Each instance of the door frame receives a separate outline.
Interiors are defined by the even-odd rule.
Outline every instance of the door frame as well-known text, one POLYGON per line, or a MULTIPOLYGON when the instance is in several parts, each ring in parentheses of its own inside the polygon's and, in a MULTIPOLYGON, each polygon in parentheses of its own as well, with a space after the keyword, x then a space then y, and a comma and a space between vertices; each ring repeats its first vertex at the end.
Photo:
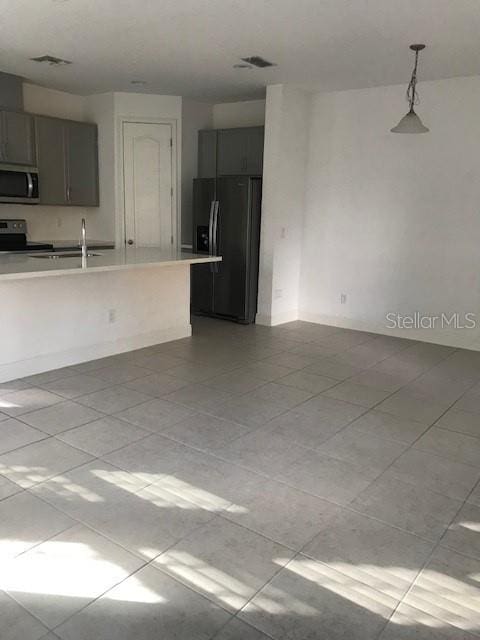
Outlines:
POLYGON ((118 115, 117 120, 117 146, 118 152, 115 156, 119 159, 117 163, 116 198, 115 233, 116 247, 121 248, 126 247, 126 222, 125 189, 124 144, 124 137, 123 132, 125 123, 144 124, 162 124, 171 126, 172 136, 172 147, 171 151, 172 167, 172 221, 173 247, 178 249, 181 235, 180 198, 178 175, 179 175, 178 136, 178 122, 176 118, 150 118, 125 115, 118 115))

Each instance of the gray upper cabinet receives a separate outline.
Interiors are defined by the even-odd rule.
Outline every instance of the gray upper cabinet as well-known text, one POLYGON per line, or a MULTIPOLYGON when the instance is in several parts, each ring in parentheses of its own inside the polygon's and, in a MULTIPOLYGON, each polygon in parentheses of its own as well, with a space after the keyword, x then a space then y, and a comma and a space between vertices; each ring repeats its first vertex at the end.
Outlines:
POLYGON ((245 174, 247 170, 247 147, 246 134, 244 129, 218 130, 218 176, 245 174))
POLYGON ((255 127, 249 129, 247 135, 247 173, 250 175, 263 175, 263 163, 264 141, 264 127, 255 127))
POLYGON ((65 156, 64 131, 63 121, 55 118, 37 116, 35 120, 39 178, 40 204, 67 205, 67 192, 65 156))
POLYGON ((32 166, 36 165, 34 126, 34 119, 30 114, 19 112, 5 110, 0 113, 0 160, 5 163, 32 166))
POLYGON ((36 116, 36 134, 38 159, 40 204, 72 206, 99 206, 98 169, 97 126, 93 124, 40 116, 36 116))
POLYGON ((200 130, 198 136, 198 178, 214 178, 218 176, 239 175, 262 175, 263 163, 264 127, 250 127, 214 130, 200 130))
POLYGON ((247 128, 225 129, 218 131, 217 150, 217 176, 236 175, 261 175, 263 163, 263 151, 264 127, 249 127, 247 128))
POLYGON ((69 205, 84 206, 99 206, 98 169, 97 126, 89 123, 69 122, 65 125, 66 139, 66 165, 67 187, 67 197, 69 205))
POLYGON ((217 130, 200 130, 198 136, 198 178, 215 178, 217 174, 217 130))

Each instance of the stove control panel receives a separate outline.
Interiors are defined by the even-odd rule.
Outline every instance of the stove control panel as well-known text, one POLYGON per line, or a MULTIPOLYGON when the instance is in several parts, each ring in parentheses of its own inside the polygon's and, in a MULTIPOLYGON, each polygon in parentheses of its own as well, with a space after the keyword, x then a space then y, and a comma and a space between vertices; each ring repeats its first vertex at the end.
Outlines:
POLYGON ((27 231, 27 227, 26 220, 22 219, 0 219, 0 234, 22 234, 26 235, 27 231))

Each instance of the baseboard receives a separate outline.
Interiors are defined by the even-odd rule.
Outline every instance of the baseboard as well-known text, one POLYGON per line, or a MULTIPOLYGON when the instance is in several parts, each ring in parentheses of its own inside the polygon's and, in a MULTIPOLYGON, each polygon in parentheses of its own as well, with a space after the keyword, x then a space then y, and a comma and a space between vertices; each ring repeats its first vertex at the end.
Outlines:
POLYGON ((275 326, 283 324, 294 321, 298 319, 298 311, 296 309, 272 315, 258 314, 256 316, 255 323, 260 325, 267 326, 275 326))
POLYGON ((471 329, 467 329, 452 331, 448 331, 424 329, 390 329, 383 325, 379 325, 358 319, 352 319, 343 317, 312 313, 301 311, 299 313, 299 320, 336 327, 362 331, 381 335, 385 335, 458 348, 480 351, 480 336, 477 331, 471 329))
POLYGON ((93 360, 179 339, 189 337, 192 333, 192 328, 190 323, 180 326, 170 327, 152 332, 119 339, 114 341, 80 347, 66 351, 38 356, 30 359, 0 365, 0 383, 60 368, 74 365, 93 360))

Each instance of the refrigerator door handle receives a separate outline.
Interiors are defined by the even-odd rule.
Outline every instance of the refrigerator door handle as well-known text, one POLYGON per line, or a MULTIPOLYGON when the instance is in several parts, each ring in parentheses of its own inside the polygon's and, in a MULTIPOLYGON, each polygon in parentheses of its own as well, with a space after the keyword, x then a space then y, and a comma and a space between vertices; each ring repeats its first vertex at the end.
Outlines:
POLYGON ((209 218, 208 242, 208 251, 209 255, 212 255, 213 251, 213 223, 215 206, 215 202, 213 199, 211 202, 209 218))
POLYGON ((218 219, 219 205, 219 201, 217 201, 216 200, 214 209, 213 226, 213 231, 212 235, 213 239, 213 254, 217 256, 217 239, 218 219))
MULTIPOLYGON (((213 239, 213 255, 218 255, 218 228, 219 206, 219 200, 215 201, 213 224, 213 231, 212 235, 213 239)), ((213 269, 215 273, 218 273, 218 268, 219 266, 217 262, 216 263, 212 263, 213 269)))

